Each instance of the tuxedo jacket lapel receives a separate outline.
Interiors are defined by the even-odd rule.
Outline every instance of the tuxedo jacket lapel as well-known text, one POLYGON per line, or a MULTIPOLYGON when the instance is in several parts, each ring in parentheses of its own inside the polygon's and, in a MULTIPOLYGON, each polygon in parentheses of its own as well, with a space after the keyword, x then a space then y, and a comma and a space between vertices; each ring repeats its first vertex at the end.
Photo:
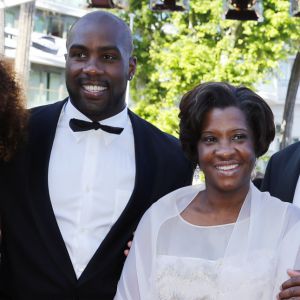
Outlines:
MULTIPOLYGON (((77 280, 72 264, 55 218, 49 194, 48 183, 48 168, 52 146, 60 113, 65 101, 51 105, 46 109, 36 113, 31 120, 29 129, 30 133, 28 150, 29 156, 30 175, 29 182, 31 194, 31 205, 35 220, 40 232, 40 237, 47 247, 49 254, 61 270, 73 282, 77 280)), ((120 239, 116 236, 120 233, 122 227, 126 225, 126 220, 130 211, 130 218, 134 220, 139 219, 144 210, 147 205, 143 199, 147 182, 153 175, 156 167, 154 158, 151 158, 152 154, 148 149, 147 139, 145 139, 145 134, 144 129, 135 115, 130 112, 128 112, 132 123, 135 147, 136 167, 136 176, 134 189, 129 201, 123 212, 95 253, 80 277, 78 283, 81 284, 108 267, 109 261, 103 253, 110 253, 115 247, 112 242, 120 239), (143 201, 136 201, 139 199, 143 201)))
POLYGON ((29 162, 29 186, 31 206, 37 226, 40 232, 40 236, 47 248, 51 257, 61 270, 72 281, 76 280, 76 276, 70 259, 58 226, 54 214, 50 199, 48 187, 48 166, 53 142, 55 135, 58 120, 65 101, 51 105, 46 109, 34 112, 29 125, 29 132, 30 132, 28 144, 29 162))
POLYGON ((300 173, 300 151, 296 151, 291 155, 293 156, 287 156, 285 161, 286 161, 285 165, 283 170, 274 170, 277 172, 282 172, 282 174, 278 174, 282 180, 279 187, 282 192, 285 196, 284 197, 290 201, 288 202, 292 202, 294 197, 294 194, 298 180, 300 173))

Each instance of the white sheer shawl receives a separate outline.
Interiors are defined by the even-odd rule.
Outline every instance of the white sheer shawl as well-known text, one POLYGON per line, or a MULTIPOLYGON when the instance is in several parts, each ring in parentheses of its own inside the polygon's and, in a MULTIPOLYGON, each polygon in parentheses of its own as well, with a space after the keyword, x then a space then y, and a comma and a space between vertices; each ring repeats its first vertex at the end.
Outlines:
MULTIPOLYGON (((183 220, 180 214, 201 190, 205 189, 204 185, 186 187, 175 191, 162 198, 157 202, 146 212, 137 228, 129 256, 126 260, 119 284, 115 300, 126 299, 134 300, 177 299, 228 299, 232 300, 243 299, 255 299, 266 300, 275 299, 281 285, 288 277, 286 270, 300 267, 299 251, 300 239, 300 210, 271 196, 266 192, 262 193, 251 184, 250 189, 239 214, 236 223, 227 225, 203 227, 190 224, 183 220), (166 261, 170 258, 182 259, 182 270, 187 262, 192 259, 192 264, 201 275, 193 274, 197 281, 197 297, 190 296, 173 298, 168 296, 162 297, 159 292, 159 281, 162 274, 159 274, 161 257, 166 261), (210 297, 205 285, 203 272, 197 266, 198 260, 220 262, 210 297)), ((179 276, 175 280, 171 278, 170 282, 174 289, 184 289, 183 278, 181 283, 179 276)))

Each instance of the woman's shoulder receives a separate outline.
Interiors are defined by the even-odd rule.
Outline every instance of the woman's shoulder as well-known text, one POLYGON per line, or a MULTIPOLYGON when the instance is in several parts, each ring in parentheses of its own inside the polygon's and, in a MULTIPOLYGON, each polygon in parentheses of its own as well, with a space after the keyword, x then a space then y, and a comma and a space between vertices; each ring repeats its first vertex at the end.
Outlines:
POLYGON ((155 221, 168 219, 179 214, 195 197, 199 192, 204 189, 204 185, 191 185, 189 186, 183 187, 175 190, 171 192, 159 199, 154 203, 150 207, 145 213, 142 219, 142 221, 146 220, 155 219, 155 221))
POLYGON ((294 224, 298 222, 300 222, 300 208, 291 203, 282 201, 278 198, 271 196, 269 192, 260 192, 265 202, 266 207, 266 211, 270 212, 273 211, 277 211, 277 213, 281 215, 281 214, 285 213, 285 217, 289 224, 294 224))
POLYGON ((186 186, 175 190, 164 196, 157 201, 152 205, 151 209, 156 210, 158 210, 164 207, 173 206, 171 207, 175 206, 180 209, 183 206, 187 206, 194 198, 199 192, 205 188, 204 185, 189 185, 191 186, 186 186))
POLYGON ((295 205, 294 205, 290 203, 286 203, 287 205, 287 217, 289 221, 290 224, 293 224, 300 223, 300 208, 295 205))
POLYGON ((178 216, 183 209, 189 204, 204 186, 200 185, 195 186, 187 186, 176 190, 164 196, 157 201, 145 212, 138 225, 136 232, 136 234, 140 236, 140 234, 145 235, 151 236, 157 234, 160 227, 163 223, 172 218, 178 216))

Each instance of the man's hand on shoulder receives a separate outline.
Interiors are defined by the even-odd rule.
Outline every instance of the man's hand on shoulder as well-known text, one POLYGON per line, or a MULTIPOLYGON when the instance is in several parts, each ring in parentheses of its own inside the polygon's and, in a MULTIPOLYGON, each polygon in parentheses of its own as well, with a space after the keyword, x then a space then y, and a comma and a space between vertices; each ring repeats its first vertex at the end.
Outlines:
POLYGON ((128 248, 124 250, 124 255, 127 257, 129 253, 132 243, 132 241, 129 241, 127 244, 127 246, 128 248))
POLYGON ((278 300, 288 300, 286 299, 300 300, 300 271, 298 270, 288 270, 287 272, 290 277, 290 279, 289 279, 282 284, 282 289, 278 296, 278 300))

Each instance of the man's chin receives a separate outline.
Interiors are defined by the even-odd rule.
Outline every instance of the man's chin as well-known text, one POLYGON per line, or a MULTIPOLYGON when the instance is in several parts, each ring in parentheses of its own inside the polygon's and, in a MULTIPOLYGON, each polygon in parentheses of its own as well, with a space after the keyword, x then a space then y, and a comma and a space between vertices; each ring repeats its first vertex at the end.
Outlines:
POLYGON ((94 121, 101 121, 101 120, 106 118, 106 111, 104 107, 100 107, 99 106, 95 107, 88 107, 82 111, 81 112, 90 119, 94 121))

